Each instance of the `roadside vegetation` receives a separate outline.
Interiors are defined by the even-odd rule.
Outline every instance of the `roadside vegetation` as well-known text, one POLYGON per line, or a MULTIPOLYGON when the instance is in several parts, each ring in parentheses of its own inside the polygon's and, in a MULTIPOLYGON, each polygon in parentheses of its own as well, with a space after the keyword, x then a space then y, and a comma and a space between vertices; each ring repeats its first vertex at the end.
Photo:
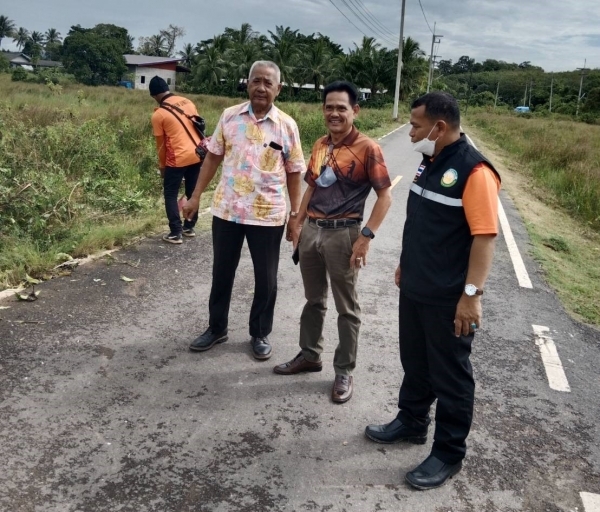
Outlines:
POLYGON ((574 122, 567 118, 540 119, 524 117, 509 113, 495 113, 479 110, 471 112, 465 120, 465 126, 481 140, 487 141, 489 149, 501 158, 507 171, 502 183, 519 210, 527 227, 533 246, 533 255, 541 265, 548 283, 556 290, 566 308, 578 319, 600 327, 600 126, 574 122))
MULTIPOLYGON (((110 87, 90 87, 67 83, 58 90, 53 86, 11 81, 10 74, 0 74, 0 216, 0 289, 17 285, 28 275, 42 278, 67 255, 76 258, 126 243, 134 237, 154 231, 165 223, 162 202, 162 184, 158 175, 154 141, 151 132, 150 117, 156 104, 146 92, 110 87)), ((309 152, 315 140, 326 132, 318 104, 283 103, 279 106, 297 120, 305 152, 309 152)), ((360 129, 376 138, 399 125, 390 121, 390 109, 363 109, 357 124, 360 129)), ((190 95, 207 121, 208 133, 212 132, 223 109, 239 102, 240 98, 190 95)), ((203 206, 208 204, 209 198, 205 196, 203 206)))

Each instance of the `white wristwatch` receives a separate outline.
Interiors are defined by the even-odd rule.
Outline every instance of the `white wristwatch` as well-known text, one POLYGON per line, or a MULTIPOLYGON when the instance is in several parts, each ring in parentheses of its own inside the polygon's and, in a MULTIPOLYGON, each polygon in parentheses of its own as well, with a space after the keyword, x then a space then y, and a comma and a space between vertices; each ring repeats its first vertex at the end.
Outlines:
POLYGON ((475 285, 471 284, 466 284, 464 290, 465 294, 470 297, 474 296, 479 295, 479 296, 483 294, 483 290, 479 289, 475 285))

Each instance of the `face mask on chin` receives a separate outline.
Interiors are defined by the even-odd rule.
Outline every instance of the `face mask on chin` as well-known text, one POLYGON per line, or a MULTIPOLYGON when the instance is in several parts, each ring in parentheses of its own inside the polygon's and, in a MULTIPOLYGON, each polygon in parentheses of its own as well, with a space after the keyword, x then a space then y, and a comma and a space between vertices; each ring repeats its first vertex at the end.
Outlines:
POLYGON ((412 143, 412 147, 414 151, 419 152, 425 155, 430 157, 434 155, 435 151, 435 145, 438 139, 430 140, 429 137, 433 131, 435 125, 433 126, 427 137, 419 141, 412 143))

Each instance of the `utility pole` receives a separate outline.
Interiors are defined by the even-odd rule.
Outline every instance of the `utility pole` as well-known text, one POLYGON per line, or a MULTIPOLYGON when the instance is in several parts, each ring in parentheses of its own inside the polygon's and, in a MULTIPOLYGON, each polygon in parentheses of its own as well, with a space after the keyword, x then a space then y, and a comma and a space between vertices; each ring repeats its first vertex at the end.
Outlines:
POLYGON ((497 87, 495 99, 494 109, 496 109, 498 100, 499 92, 500 82, 498 82, 497 87))
POLYGON ((395 92, 393 111, 393 118, 394 120, 398 119, 398 109, 400 89, 401 79, 401 75, 403 63, 403 32, 404 28, 405 8, 406 0, 402 0, 401 13, 400 29, 399 40, 399 48, 395 92))
POLYGON ((435 33, 436 26, 436 22, 434 22, 434 29, 432 37, 432 41, 430 57, 429 73, 428 78, 427 92, 429 94, 433 79, 433 75, 435 63, 434 51, 434 47, 436 43, 441 43, 441 39, 437 40, 436 38, 440 38, 444 35, 439 35, 435 33))
POLYGON ((554 77, 552 73, 551 88, 550 95, 549 110, 550 114, 552 111, 552 105, 553 93, 553 89, 554 77))
POLYGON ((584 63, 584 67, 582 68, 578 68, 576 69, 581 71, 580 89, 579 90, 577 106, 576 113, 576 117, 578 116, 580 107, 580 103, 582 98, 582 93, 584 77, 587 71, 586 65, 587 61, 585 58, 584 63))
POLYGON ((531 107, 531 101, 533 85, 533 80, 530 81, 529 95, 529 99, 528 106, 531 107))
POLYGON ((526 81, 525 90, 525 94, 523 104, 523 106, 525 106, 527 102, 528 83, 526 81))

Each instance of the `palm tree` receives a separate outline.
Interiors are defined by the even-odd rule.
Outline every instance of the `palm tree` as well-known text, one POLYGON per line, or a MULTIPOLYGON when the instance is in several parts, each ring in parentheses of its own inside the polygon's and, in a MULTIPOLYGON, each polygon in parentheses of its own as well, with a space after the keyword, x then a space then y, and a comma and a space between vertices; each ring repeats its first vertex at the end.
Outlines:
POLYGON ((14 32, 13 36, 13 40, 16 44, 18 49, 21 50, 29 39, 30 35, 29 31, 23 27, 21 27, 16 31, 14 32))
POLYGON ((178 52, 179 56, 183 59, 183 64, 187 67, 191 69, 195 61, 196 56, 196 52, 193 45, 190 43, 184 44, 183 50, 178 52))
POLYGON ((60 32, 58 32, 58 30, 54 28, 49 28, 51 29, 48 29, 44 36, 45 38, 45 44, 59 43, 63 40, 62 39, 60 32))
POLYGON ((210 84, 213 85, 219 85, 221 80, 226 75, 226 64, 218 46, 213 45, 209 45, 204 48, 204 51, 197 56, 197 64, 195 68, 195 77, 197 82, 210 84))
POLYGON ((335 62, 332 67, 331 55, 326 41, 321 37, 317 39, 310 41, 304 46, 299 66, 300 75, 303 82, 308 82, 314 84, 315 91, 319 94, 320 87, 331 75, 335 74, 335 62))
POLYGON ((30 35, 30 36, 29 40, 36 45, 41 45, 45 42, 44 36, 41 32, 37 31, 33 31, 30 35))
POLYGON ((300 51, 300 46, 298 43, 298 30, 293 30, 289 27, 283 28, 283 26, 276 26, 276 32, 269 31, 272 40, 268 42, 268 53, 272 61, 276 63, 279 67, 281 72, 281 81, 287 84, 291 91, 293 87, 293 77, 295 73, 295 67, 300 51))
MULTIPOLYGON (((420 47, 419 43, 409 36, 404 41, 402 55, 403 66, 402 71, 402 77, 400 93, 400 98, 404 99, 415 91, 419 89, 427 73, 428 62, 424 59, 425 53, 420 47)), ((397 57, 397 50, 395 54, 397 57)))
POLYGON ((162 35, 158 34, 159 35, 154 35, 149 37, 147 41, 148 43, 148 47, 149 51, 148 55, 155 56, 167 56, 166 48, 167 42, 162 35))
POLYGON ((0 14, 0 47, 2 40, 6 37, 13 37, 14 32, 16 27, 13 21, 6 16, 0 14))

